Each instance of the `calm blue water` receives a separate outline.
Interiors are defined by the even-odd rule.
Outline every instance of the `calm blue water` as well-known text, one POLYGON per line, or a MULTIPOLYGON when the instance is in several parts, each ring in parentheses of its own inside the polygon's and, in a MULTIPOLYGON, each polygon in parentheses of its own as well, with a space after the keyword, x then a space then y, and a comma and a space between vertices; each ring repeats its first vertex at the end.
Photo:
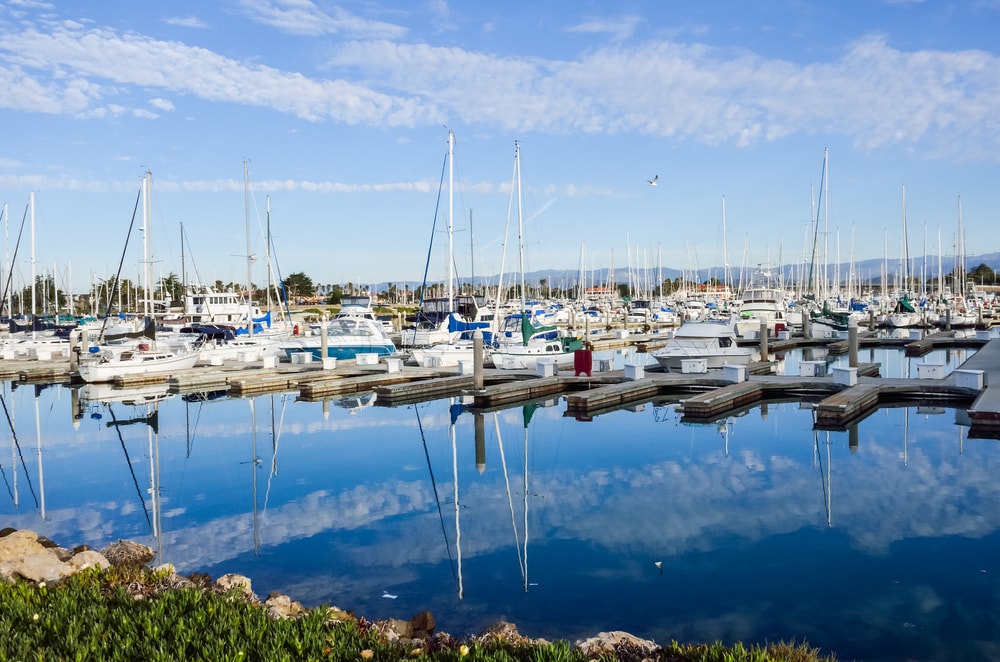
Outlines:
POLYGON ((150 405, 75 399, 70 389, 56 386, 39 391, 27 386, 3 393, 18 437, 0 433, 0 457, 5 485, 0 502, 0 525, 33 529, 67 546, 85 543, 98 547, 123 537, 151 545, 180 572, 241 573, 251 577, 258 596, 280 590, 310 606, 328 602, 370 618, 408 617, 430 608, 442 630, 458 635, 476 632, 503 616, 529 636, 573 639, 618 628, 661 642, 803 640, 845 659, 999 659, 1000 631, 1000 445, 994 440, 968 440, 954 410, 881 409, 852 432, 813 432, 811 411, 794 404, 770 404, 712 425, 686 426, 672 408, 651 403, 581 422, 566 416, 562 400, 477 415, 447 400, 400 408, 372 407, 370 401, 295 402, 293 395, 189 402, 176 395, 150 405))

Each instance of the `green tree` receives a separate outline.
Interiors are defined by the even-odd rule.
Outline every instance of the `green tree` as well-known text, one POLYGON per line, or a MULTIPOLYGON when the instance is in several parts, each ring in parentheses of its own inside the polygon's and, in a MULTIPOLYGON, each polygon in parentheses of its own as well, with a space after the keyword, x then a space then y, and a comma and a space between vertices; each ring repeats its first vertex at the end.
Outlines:
POLYGON ((177 275, 171 271, 167 276, 161 279, 160 284, 161 294, 164 299, 170 299, 173 305, 178 305, 183 302, 184 294, 184 287, 177 275))
POLYGON ((993 284, 996 279, 996 272, 990 267, 984 263, 981 263, 972 270, 968 272, 967 278, 971 282, 982 284, 993 284))
POLYGON ((285 278, 283 283, 289 298, 293 300, 299 297, 308 297, 313 295, 315 290, 312 279, 302 272, 296 272, 290 274, 285 278))
POLYGON ((343 289, 339 284, 328 285, 328 288, 326 302, 329 305, 337 305, 341 302, 343 294, 344 294, 343 289))

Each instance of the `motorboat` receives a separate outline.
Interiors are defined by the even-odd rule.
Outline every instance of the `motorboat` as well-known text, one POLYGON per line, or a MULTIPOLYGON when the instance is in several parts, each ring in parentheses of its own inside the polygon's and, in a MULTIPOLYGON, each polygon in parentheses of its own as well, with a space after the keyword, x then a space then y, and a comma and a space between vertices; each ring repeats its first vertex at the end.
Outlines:
POLYGON ((95 347, 98 351, 81 358, 78 368, 79 375, 83 381, 89 383, 114 381, 116 377, 143 374, 169 374, 194 367, 199 358, 199 353, 195 351, 180 352, 159 350, 144 343, 133 349, 117 352, 95 347))
POLYGON ((360 353, 373 353, 383 357, 395 354, 397 350, 393 342, 380 323, 376 320, 363 317, 342 317, 338 316, 323 325, 319 325, 310 336, 299 336, 279 345, 280 349, 289 357, 298 352, 308 352, 316 359, 328 358, 353 359, 360 353), (327 355, 323 356, 324 333, 327 355))
POLYGON ((717 369, 729 364, 748 364, 752 355, 752 349, 748 347, 739 347, 733 327, 729 323, 712 321, 689 321, 682 324, 664 347, 650 353, 663 368, 673 371, 681 371, 683 366, 682 361, 689 359, 702 359, 706 361, 706 368, 717 369))

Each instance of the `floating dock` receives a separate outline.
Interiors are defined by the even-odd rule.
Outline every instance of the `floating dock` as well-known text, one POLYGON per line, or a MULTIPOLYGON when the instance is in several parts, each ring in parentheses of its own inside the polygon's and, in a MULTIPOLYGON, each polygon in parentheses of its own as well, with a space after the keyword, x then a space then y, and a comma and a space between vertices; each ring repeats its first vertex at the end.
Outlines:
MULTIPOLYGON (((929 372, 917 379, 880 378, 878 363, 859 363, 847 379, 835 375, 789 376, 773 374, 776 363, 766 360, 748 364, 735 379, 724 371, 690 374, 660 372, 654 367, 637 378, 620 369, 576 376, 565 371, 542 377, 530 371, 483 369, 483 389, 474 390, 474 375, 460 373, 458 368, 422 368, 403 365, 401 358, 382 359, 378 364, 360 365, 353 361, 338 361, 334 367, 321 362, 298 364, 259 361, 236 362, 220 366, 200 366, 170 375, 138 375, 115 379, 114 388, 125 390, 164 383, 170 392, 186 394, 209 392, 244 397, 265 393, 296 393, 301 400, 322 400, 365 392, 376 393, 378 405, 397 406, 446 397, 465 396, 478 409, 495 409, 542 398, 563 397, 567 404, 566 415, 584 419, 651 401, 676 400, 686 422, 709 422, 758 404, 779 401, 805 401, 815 408, 815 426, 820 429, 847 429, 883 406, 949 406, 968 409, 970 435, 1000 439, 1000 340, 977 337, 956 338, 953 332, 935 332, 919 338, 878 338, 866 331, 858 334, 859 347, 898 347, 911 356, 921 356, 935 348, 974 347, 979 350, 947 377, 929 372)), ((27 384, 73 384, 76 378, 66 357, 47 360, 21 358, 0 360, 0 378, 27 384)), ((825 346, 829 353, 848 353, 847 341, 840 339, 809 339, 797 338, 769 341, 768 357, 796 348, 825 346)), ((667 341, 655 334, 608 341, 646 349, 667 341)))

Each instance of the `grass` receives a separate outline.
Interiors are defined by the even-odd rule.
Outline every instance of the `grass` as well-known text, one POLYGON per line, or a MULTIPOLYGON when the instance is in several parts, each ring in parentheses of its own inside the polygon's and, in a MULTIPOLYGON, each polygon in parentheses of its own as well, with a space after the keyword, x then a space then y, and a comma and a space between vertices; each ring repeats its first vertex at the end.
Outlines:
MULTIPOLYGON (((0 582, 0 660, 202 660, 242 662, 250 661, 315 660, 391 662, 418 659, 451 662, 582 662, 588 658, 566 642, 538 643, 518 637, 472 637, 463 641, 438 633, 429 641, 389 643, 378 624, 321 606, 297 618, 273 619, 263 606, 236 590, 223 594, 207 588, 208 581, 178 587, 172 575, 142 567, 115 567, 105 570, 89 569, 56 583, 0 582)), ((600 656, 602 660, 700 661, 707 662, 810 662, 828 660, 806 645, 782 643, 765 646, 681 645, 675 642, 651 651, 623 644, 600 656)))

